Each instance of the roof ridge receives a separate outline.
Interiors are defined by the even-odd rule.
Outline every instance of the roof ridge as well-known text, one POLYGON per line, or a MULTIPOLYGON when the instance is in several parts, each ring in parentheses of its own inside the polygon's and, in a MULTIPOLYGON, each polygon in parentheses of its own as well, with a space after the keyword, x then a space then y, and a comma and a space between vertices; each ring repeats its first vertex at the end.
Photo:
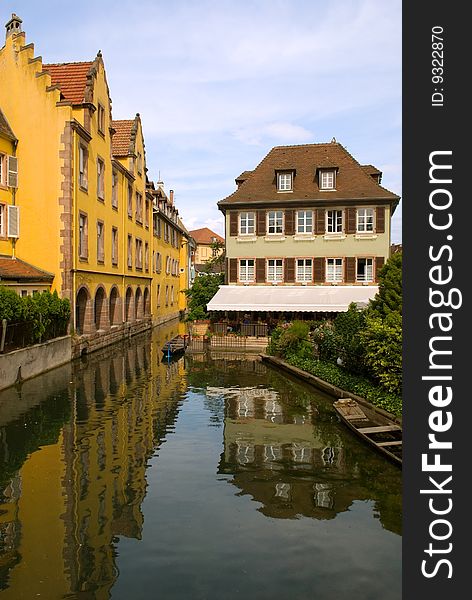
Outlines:
POLYGON ((55 66, 76 65, 83 65, 87 64, 92 65, 94 61, 95 60, 92 60, 88 61, 72 61, 60 63, 44 63, 42 64, 43 68, 49 66, 55 66))

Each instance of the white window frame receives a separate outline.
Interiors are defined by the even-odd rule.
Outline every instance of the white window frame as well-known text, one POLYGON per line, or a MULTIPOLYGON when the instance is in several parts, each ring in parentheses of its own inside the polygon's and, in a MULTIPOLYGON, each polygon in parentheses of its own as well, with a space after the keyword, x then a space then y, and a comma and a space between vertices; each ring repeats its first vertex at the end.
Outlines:
POLYGON ((0 185, 6 186, 5 176, 6 168, 6 155, 2 153, 0 153, 0 185))
POLYGON ((302 235, 307 234, 313 235, 313 210, 304 210, 296 212, 297 226, 297 233, 302 235), (311 223, 307 223, 307 221, 311 221, 311 223))
POLYGON ((88 148, 83 144, 79 142, 79 185, 83 190, 88 190, 88 148))
POLYGON ((97 196, 100 200, 104 200, 105 192, 105 161, 101 158, 97 158, 97 196))
POLYGON ((343 209, 330 209, 326 211, 326 234, 340 234, 343 232, 344 220, 343 209), (329 216, 331 212, 333 215, 329 216))
POLYGON ((6 227, 5 228, 6 212, 7 214, 6 207, 7 205, 3 203, 0 203, 0 237, 6 237, 6 231, 5 233, 6 227))
POLYGON ((266 259, 266 281, 273 283, 279 283, 283 282, 284 273, 283 270, 283 266, 284 262, 283 259, 266 259))
POLYGON ((103 221, 97 219, 97 262, 101 262, 101 263, 105 261, 105 226, 103 221))
POLYGON ((104 106, 100 103, 98 103, 97 114, 97 128, 100 133, 105 134, 105 110, 104 106))
POLYGON ((334 258, 326 258, 326 276, 325 278, 326 282, 337 283, 341 283, 343 280, 343 258, 336 257, 334 258))
POLYGON ((239 212, 239 235, 243 236, 248 235, 246 236, 252 235, 251 236, 255 235, 256 217, 255 212, 245 211, 247 212, 239 212), (252 225, 250 224, 252 220, 252 225))
POLYGON ((281 172, 277 173, 277 191, 282 192, 286 192, 293 191, 293 172, 290 171, 286 172, 281 172))
POLYGON ((127 267, 131 269, 132 269, 133 265, 132 256, 133 258, 133 239, 132 235, 128 234, 127 241, 127 267))
POLYGON ((8 238, 18 239, 20 234, 20 207, 15 205, 7 205, 7 210, 8 238))
POLYGON ((284 229, 284 211, 267 211, 267 235, 283 235, 284 229), (271 227, 275 231, 270 231, 271 227))
POLYGON ((295 258, 296 268, 296 281, 301 283, 306 282, 313 282, 313 260, 310 258, 295 258))
POLYGON ((112 265, 116 266, 118 263, 118 228, 116 227, 112 227, 112 242, 111 247, 112 250, 111 255, 112 265))
POLYGON ((373 233, 375 226, 375 213, 374 208, 367 207, 365 208, 358 208, 356 212, 356 233, 373 233))
POLYGON ((248 258, 250 259, 239 259, 239 281, 245 283, 251 283, 255 281, 255 259, 248 258), (248 263, 252 262, 252 266, 248 263))
POLYGON ((112 169, 112 207, 114 208, 118 208, 118 174, 116 170, 117 169, 112 169))
POLYGON ((320 190, 336 190, 336 173, 335 169, 321 169, 319 173, 319 186, 320 190))
POLYGON ((78 247, 79 254, 79 258, 86 259, 88 258, 88 215, 84 213, 80 212, 79 215, 79 249, 78 247))
POLYGON ((358 257, 356 260, 356 282, 374 282, 374 261, 373 257, 358 257), (363 276, 359 274, 359 261, 365 261, 365 271, 363 276))
POLYGON ((11 188, 18 188, 18 169, 19 171, 18 163, 18 159, 16 156, 8 155, 7 158, 7 180, 6 185, 11 188))

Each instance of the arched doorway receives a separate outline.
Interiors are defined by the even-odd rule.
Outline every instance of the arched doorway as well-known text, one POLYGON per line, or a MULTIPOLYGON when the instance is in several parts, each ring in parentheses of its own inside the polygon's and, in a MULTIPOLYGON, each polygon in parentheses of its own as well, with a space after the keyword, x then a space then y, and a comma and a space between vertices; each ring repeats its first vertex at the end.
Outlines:
POLYGON ((106 315, 106 302, 105 293, 103 288, 99 287, 95 293, 94 308, 94 321, 96 330, 102 329, 106 326, 107 322, 106 315))
POLYGON ((142 317, 143 312, 142 307, 142 292, 139 286, 136 291, 135 300, 135 318, 137 319, 141 319, 142 317))
POLYGON ((82 287, 77 292, 75 309, 76 309, 75 327, 78 334, 83 334, 90 328, 89 317, 88 312, 90 312, 90 297, 88 292, 86 288, 82 287))
POLYGON ((110 325, 115 325, 121 321, 120 316, 119 306, 120 302, 118 290, 116 287, 113 287, 110 293, 109 304, 109 315, 110 325))
POLYGON ((125 304, 125 317, 127 322, 131 321, 133 316, 133 294, 132 290, 129 286, 126 291, 125 304))

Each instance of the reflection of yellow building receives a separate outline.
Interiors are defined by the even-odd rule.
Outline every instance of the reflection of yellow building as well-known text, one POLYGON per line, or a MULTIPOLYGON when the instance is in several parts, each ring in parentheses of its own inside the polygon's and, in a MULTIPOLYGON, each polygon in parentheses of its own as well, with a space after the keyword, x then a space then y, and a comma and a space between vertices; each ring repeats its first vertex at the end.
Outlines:
POLYGON ((187 269, 187 261, 180 260, 183 231, 171 192, 169 198, 148 180, 142 124, 139 115, 127 120, 112 120, 110 95, 103 61, 100 51, 92 62, 44 64, 21 30, 21 20, 14 14, 8 24, 5 45, 0 50, 0 104, 4 117, 0 122, 0 151, 2 159, 2 182, 0 186, 0 205, 2 212, 16 213, 17 236, 13 238, 13 224, 8 230, 9 239, 0 234, 0 251, 32 264, 50 277, 46 284, 71 301, 73 331, 83 337, 76 339, 76 353, 94 349, 160 322, 179 316, 180 293, 180 269, 187 269), (14 185, 12 172, 16 164, 17 179, 14 185), (11 182, 10 186, 2 184, 5 177, 11 182))
POLYGON ((68 594, 92 594, 96 600, 109 598, 111 589, 118 575, 115 562, 116 546, 119 537, 141 539, 143 522, 141 507, 146 491, 146 470, 148 462, 176 419, 181 398, 186 386, 182 360, 168 364, 162 360, 161 345, 178 333, 182 324, 175 323, 123 343, 119 353, 115 348, 101 349, 86 361, 73 364, 73 385, 69 389, 73 410, 71 419, 63 425, 58 441, 44 445, 27 458, 17 474, 23 488, 15 494, 15 477, 2 493, 7 502, 0 507, 5 510, 4 524, 0 518, 0 531, 11 531, 11 548, 0 548, 0 567, 3 559, 11 565, 7 586, 3 593, 6 598, 34 598, 38 594, 46 598, 60 598, 68 594))

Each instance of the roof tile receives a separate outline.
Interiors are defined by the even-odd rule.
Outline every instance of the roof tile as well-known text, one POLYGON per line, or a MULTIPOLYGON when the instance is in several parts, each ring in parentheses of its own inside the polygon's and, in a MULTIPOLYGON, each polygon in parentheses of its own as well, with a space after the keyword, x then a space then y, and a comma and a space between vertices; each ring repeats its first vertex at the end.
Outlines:
POLYGON ((85 89, 88 73, 94 62, 87 62, 62 63, 58 64, 43 64, 43 72, 46 71, 50 74, 52 85, 59 84, 64 100, 77 104, 84 102, 85 89))

